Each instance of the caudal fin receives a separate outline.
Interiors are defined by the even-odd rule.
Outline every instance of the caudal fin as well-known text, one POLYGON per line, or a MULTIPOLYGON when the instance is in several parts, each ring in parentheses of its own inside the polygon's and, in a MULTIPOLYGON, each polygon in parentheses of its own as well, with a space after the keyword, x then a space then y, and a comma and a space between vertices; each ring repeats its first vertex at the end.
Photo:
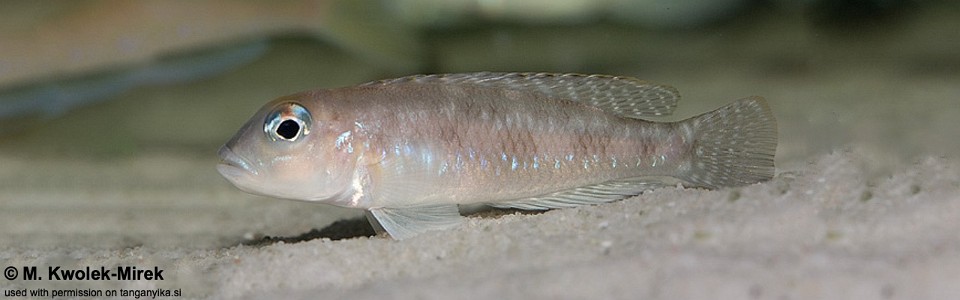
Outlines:
POLYGON ((775 172, 774 157, 777 145, 777 127, 775 119, 766 102, 762 97, 751 97, 742 99, 713 111, 682 121, 682 126, 691 132, 693 137, 692 154, 693 158, 689 168, 678 177, 692 184, 708 188, 715 188, 746 185, 771 179, 775 172))

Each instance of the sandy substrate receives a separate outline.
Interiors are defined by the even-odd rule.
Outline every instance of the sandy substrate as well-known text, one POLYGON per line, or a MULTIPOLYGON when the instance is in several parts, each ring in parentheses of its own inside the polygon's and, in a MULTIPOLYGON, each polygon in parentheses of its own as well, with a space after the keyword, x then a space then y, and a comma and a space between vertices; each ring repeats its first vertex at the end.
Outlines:
MULTIPOLYGON (((373 299, 512 298, 811 299, 960 299, 960 162, 957 158, 956 117, 960 115, 960 73, 955 55, 960 39, 927 39, 945 32, 932 16, 930 25, 906 24, 887 38, 862 39, 845 49, 808 32, 759 26, 727 32, 680 37, 648 36, 624 42, 629 51, 645 55, 620 66, 582 60, 606 73, 627 74, 676 86, 684 94, 675 119, 684 118, 751 94, 767 96, 781 128, 777 176, 764 184, 712 191, 668 187, 617 203, 529 214, 508 212, 472 214, 463 226, 402 241, 352 234, 367 229, 360 221, 333 222, 359 217, 357 211, 248 195, 236 190, 215 173, 215 150, 261 104, 276 96, 308 88, 350 85, 379 77, 383 71, 332 48, 294 42, 278 46, 260 61, 224 76, 198 83, 133 91, 105 104, 87 108, 0 140, 0 267, 37 266, 44 277, 48 267, 72 268, 129 266, 164 269, 165 281, 0 281, 0 288, 179 289, 190 297, 313 298, 373 299)), ((485 42, 482 31, 466 41, 461 35, 437 40, 437 67, 444 71, 466 71, 484 60, 455 57, 485 42)), ((499 33, 502 40, 530 35, 562 41, 551 28, 540 32, 499 33)), ((549 57, 512 68, 549 70, 549 57)), ((611 37, 578 30, 566 37, 574 40, 598 35, 604 42, 611 37)))
MULTIPOLYGON (((741 188, 715 191, 671 188, 657 190, 622 202, 529 215, 518 214, 471 216, 464 225, 450 231, 430 233, 400 242, 378 237, 362 237, 343 240, 322 239, 214 247, 203 243, 240 243, 245 231, 268 225, 268 231, 320 223, 339 217, 323 207, 309 208, 294 204, 251 200, 244 208, 217 218, 213 202, 201 205, 186 202, 227 198, 227 191, 195 196, 165 192, 163 197, 182 198, 183 203, 157 203, 152 210, 121 203, 130 221, 115 216, 124 212, 81 207, 58 213, 49 208, 31 221, 9 214, 12 204, 5 203, 4 243, 45 243, 46 247, 13 246, 0 254, 8 266, 70 267, 132 265, 144 268, 156 266, 166 270, 165 282, 6 282, 7 288, 156 288, 181 289, 191 296, 315 298, 319 295, 353 299, 380 299, 387 297, 438 299, 459 295, 481 298, 508 296, 514 298, 702 298, 725 299, 760 298, 850 298, 947 299, 960 297, 955 280, 960 273, 960 183, 960 166, 953 161, 931 156, 882 176, 873 176, 864 168, 868 161, 855 151, 841 151, 781 169, 774 181, 741 188), (16 236, 16 225, 27 225, 27 235, 16 236), (82 221, 98 217, 98 231, 82 221), (36 226, 63 226, 44 234, 36 226), (57 236, 68 241, 43 241, 42 236, 57 236)), ((145 199, 148 192, 135 192, 125 201, 148 202, 162 198, 145 199)), ((118 195, 92 194, 91 198, 107 201, 118 195)))

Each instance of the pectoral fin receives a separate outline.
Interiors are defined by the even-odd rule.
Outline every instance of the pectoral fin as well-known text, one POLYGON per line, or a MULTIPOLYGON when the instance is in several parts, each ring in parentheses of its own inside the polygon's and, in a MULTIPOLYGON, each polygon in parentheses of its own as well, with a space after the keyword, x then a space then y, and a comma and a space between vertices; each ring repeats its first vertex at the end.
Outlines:
POLYGON ((368 218, 377 232, 385 232, 395 239, 401 240, 406 239, 427 231, 447 229, 457 225, 461 222, 463 217, 459 213, 457 204, 443 204, 441 205, 431 205, 395 208, 378 208, 370 209, 367 213, 368 218))

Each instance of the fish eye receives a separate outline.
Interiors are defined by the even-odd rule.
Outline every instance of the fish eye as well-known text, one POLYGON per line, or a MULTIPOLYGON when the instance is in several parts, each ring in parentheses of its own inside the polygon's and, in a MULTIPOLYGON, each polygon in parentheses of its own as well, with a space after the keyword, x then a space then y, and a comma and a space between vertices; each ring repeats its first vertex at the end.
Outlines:
POLYGON ((280 105, 272 112, 267 117, 264 124, 264 133, 272 140, 295 141, 304 135, 308 134, 311 121, 310 113, 301 105, 294 103, 285 103, 280 105))
POLYGON ((276 134, 284 139, 291 140, 297 137, 300 132, 300 125, 296 121, 290 120, 283 120, 279 125, 276 130, 276 134))

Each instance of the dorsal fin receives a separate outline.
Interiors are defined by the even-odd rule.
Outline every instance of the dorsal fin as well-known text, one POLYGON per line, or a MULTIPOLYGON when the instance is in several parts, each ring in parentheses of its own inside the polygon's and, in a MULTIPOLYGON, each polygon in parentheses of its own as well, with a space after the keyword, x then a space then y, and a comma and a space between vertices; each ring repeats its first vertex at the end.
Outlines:
POLYGON ((675 88, 665 85, 656 84, 629 77, 602 75, 564 74, 554 73, 511 73, 479 72, 477 73, 461 73, 426 75, 417 75, 371 82, 360 85, 365 86, 387 85, 413 83, 434 84, 467 84, 541 93, 549 97, 574 101, 595 107, 612 114, 628 118, 638 118, 668 115, 672 113, 679 99, 679 94, 675 88))

